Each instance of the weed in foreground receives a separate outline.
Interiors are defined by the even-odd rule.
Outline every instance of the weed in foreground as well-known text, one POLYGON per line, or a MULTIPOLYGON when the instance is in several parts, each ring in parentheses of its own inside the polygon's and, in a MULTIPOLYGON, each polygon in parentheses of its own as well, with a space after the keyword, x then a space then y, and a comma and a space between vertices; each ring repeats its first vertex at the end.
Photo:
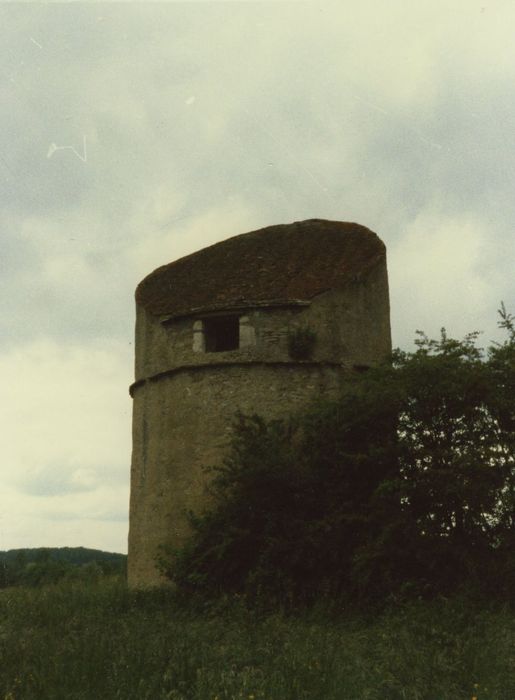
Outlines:
POLYGON ((506 608, 487 608, 458 599, 404 604, 370 616, 325 605, 298 613, 250 610, 240 600, 213 605, 184 605, 168 593, 129 594, 121 581, 107 580, 96 585, 68 584, 38 589, 7 589, 0 591, 0 700, 108 700, 409 700, 512 700, 515 696, 515 614, 506 608))

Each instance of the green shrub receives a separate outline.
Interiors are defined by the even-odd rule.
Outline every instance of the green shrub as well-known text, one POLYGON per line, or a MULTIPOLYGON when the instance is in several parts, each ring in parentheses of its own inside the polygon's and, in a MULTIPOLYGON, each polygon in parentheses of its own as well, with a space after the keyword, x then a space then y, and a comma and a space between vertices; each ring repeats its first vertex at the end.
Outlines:
POLYGON ((307 360, 311 358, 316 344, 316 334, 310 327, 301 327, 290 331, 288 335, 288 352, 290 357, 295 360, 307 360))
POLYGON ((373 368, 349 382, 345 393, 338 401, 321 403, 305 414, 282 421, 267 421, 257 416, 237 416, 232 447, 224 463, 212 471, 211 491, 213 507, 208 512, 192 515, 193 536, 183 549, 174 552, 165 569, 181 590, 272 596, 282 601, 314 599, 326 594, 366 600, 384 600, 391 596, 432 596, 466 589, 475 595, 511 598, 514 585, 515 441, 514 420, 515 334, 507 313, 502 319, 510 337, 504 344, 490 348, 486 356, 475 345, 477 334, 470 334, 462 341, 450 340, 443 329, 440 340, 431 340, 420 333, 414 353, 396 351, 391 365, 373 368))

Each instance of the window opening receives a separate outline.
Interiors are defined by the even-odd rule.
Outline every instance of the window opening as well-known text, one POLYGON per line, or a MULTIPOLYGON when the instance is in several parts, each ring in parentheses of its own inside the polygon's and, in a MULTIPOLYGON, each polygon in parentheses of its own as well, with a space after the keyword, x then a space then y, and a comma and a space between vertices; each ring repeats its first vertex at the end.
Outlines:
POLYGON ((205 352, 217 352, 228 351, 238 349, 240 344, 239 321, 239 316, 228 316, 212 317, 203 320, 205 348, 205 352))

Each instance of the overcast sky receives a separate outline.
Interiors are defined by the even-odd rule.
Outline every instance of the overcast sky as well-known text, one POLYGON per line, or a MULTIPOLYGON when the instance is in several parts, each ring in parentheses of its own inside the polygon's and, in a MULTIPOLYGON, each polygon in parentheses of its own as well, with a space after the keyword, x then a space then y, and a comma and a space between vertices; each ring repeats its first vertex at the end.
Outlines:
POLYGON ((357 222, 375 230, 387 244, 394 346, 409 347, 417 327, 435 335, 443 324, 455 337, 478 328, 484 344, 497 337, 496 311, 502 299, 514 311, 515 115, 515 3, 511 0, 387 0, 341 0, 337 3, 261 2, 2 4, 0 8, 0 201, 1 279, 0 355, 2 454, 0 469, 0 548, 69 545, 126 551, 132 408, 127 389, 133 378, 134 287, 156 267, 221 239, 267 225, 316 217, 357 222))

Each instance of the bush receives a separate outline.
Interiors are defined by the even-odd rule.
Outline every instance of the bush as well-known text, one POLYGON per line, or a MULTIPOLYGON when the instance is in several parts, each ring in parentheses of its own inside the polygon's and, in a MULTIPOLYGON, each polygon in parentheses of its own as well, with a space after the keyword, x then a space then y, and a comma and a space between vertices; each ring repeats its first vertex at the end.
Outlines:
POLYGON ((274 596, 282 600, 310 599, 326 594, 369 600, 391 596, 448 594, 463 588, 480 595, 510 597, 514 584, 515 443, 514 418, 515 337, 512 318, 503 310, 501 325, 508 330, 508 341, 483 353, 476 345, 477 334, 469 334, 462 342, 448 338, 443 329, 440 340, 431 340, 420 333, 415 352, 395 352, 390 365, 373 369, 350 380, 345 394, 336 402, 317 404, 307 414, 282 421, 267 421, 257 416, 237 416, 231 450, 223 464, 212 471, 212 510, 192 516, 193 536, 185 548, 173 553, 165 570, 182 590, 274 596))

